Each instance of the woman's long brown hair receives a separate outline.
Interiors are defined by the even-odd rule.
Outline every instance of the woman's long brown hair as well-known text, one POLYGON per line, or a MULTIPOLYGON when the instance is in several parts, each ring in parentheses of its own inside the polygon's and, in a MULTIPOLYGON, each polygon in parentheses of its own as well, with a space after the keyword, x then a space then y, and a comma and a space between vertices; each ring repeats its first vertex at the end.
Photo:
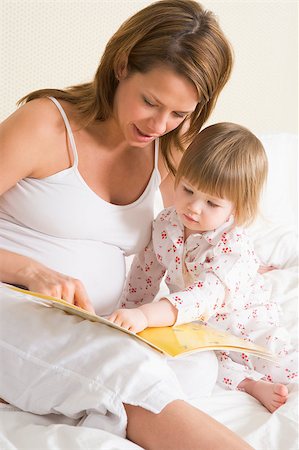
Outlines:
POLYGON ((205 10, 197 1, 189 0, 160 0, 141 10, 123 23, 107 44, 94 78, 91 82, 69 87, 63 90, 53 89, 44 89, 32 92, 21 99, 19 104, 41 97, 53 96, 76 105, 77 112, 80 116, 83 126, 95 120, 105 121, 112 115, 114 95, 118 85, 117 75, 120 69, 126 68, 129 74, 136 72, 145 73, 162 64, 166 65, 176 73, 184 76, 194 84, 198 93, 199 103, 189 119, 189 128, 183 135, 181 130, 183 124, 160 138, 161 150, 167 166, 171 172, 175 174, 175 169, 171 154, 171 148, 175 147, 182 151, 186 145, 196 136, 210 115, 221 91, 230 76, 232 65, 232 50, 213 13, 205 10))

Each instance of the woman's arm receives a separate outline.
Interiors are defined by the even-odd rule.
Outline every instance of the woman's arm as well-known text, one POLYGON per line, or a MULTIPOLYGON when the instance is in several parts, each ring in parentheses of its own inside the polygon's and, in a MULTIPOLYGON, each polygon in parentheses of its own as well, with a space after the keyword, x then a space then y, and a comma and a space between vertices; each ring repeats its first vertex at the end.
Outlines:
POLYGON ((50 269, 36 261, 28 257, 2 249, 0 249, 0 280, 7 283, 26 287, 29 290, 65 300, 69 303, 74 304, 94 314, 94 310, 83 285, 80 281, 50 269))
MULTIPOLYGON (((65 143, 65 130, 57 118, 51 100, 43 99, 28 103, 13 114, 0 125, 0 196, 12 187, 20 180, 27 177, 41 178, 69 167, 70 163, 67 150, 64 152, 60 142, 65 143), (55 153, 58 148, 60 153, 55 153)), ((90 311, 94 312, 83 285, 80 281, 54 271, 27 257, 0 248, 0 280, 12 284, 21 285, 31 290, 63 299, 90 311)))

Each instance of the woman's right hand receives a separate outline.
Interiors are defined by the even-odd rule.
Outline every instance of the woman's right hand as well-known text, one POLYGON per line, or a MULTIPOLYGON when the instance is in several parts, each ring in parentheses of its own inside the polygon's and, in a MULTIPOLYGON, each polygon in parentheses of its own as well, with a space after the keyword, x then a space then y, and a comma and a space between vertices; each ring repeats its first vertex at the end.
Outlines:
POLYGON ((36 264, 33 270, 32 268, 27 271, 25 285, 29 290, 51 296, 60 299, 62 299, 71 304, 73 304, 86 310, 92 313, 95 313, 94 309, 89 299, 83 283, 79 280, 55 271, 39 264, 36 264))
POLYGON ((79 280, 55 271, 32 259, 23 255, 8 251, 0 248, 0 280, 7 283, 24 287, 32 291, 64 300, 69 303, 80 307, 92 313, 95 312, 84 286, 79 280))
POLYGON ((0 249, 0 280, 5 283, 16 285, 23 286, 32 291, 62 299, 69 303, 80 307, 92 313, 95 312, 84 286, 79 280, 55 271, 32 259, 26 256, 2 249, 0 249))

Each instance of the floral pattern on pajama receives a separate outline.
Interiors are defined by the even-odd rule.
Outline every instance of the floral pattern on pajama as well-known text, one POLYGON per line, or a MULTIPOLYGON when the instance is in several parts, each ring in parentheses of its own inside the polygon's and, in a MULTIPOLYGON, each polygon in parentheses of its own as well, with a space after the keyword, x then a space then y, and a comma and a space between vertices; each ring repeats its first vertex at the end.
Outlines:
POLYGON ((158 293, 162 279, 166 273, 165 283, 169 289, 169 294, 164 296, 178 309, 176 325, 183 323, 199 320, 210 325, 266 347, 278 356, 278 362, 274 363, 254 356, 236 352, 216 352, 219 363, 219 375, 218 380, 222 385, 234 390, 244 378, 260 379, 265 378, 271 381, 287 384, 297 378, 297 367, 296 354, 290 343, 290 337, 280 322, 280 309, 278 303, 271 298, 271 286, 266 285, 264 278, 258 274, 259 260, 255 253, 251 242, 244 229, 234 226, 234 219, 232 215, 223 226, 215 230, 191 235, 184 240, 184 228, 174 208, 170 207, 162 211, 153 223, 151 240, 144 251, 135 256, 127 278, 121 301, 121 307, 131 308, 153 301, 158 293))

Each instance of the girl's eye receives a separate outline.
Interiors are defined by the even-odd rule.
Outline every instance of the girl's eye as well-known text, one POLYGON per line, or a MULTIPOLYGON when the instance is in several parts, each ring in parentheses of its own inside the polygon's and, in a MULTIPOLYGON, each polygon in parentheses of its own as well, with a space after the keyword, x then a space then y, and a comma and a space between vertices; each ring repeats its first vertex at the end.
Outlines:
POLYGON ((185 186, 183 186, 184 191, 188 193, 189 194, 193 194, 193 191, 189 189, 185 186))
POLYGON ((214 208, 218 207, 218 205, 208 200, 207 202, 210 207, 214 208))

